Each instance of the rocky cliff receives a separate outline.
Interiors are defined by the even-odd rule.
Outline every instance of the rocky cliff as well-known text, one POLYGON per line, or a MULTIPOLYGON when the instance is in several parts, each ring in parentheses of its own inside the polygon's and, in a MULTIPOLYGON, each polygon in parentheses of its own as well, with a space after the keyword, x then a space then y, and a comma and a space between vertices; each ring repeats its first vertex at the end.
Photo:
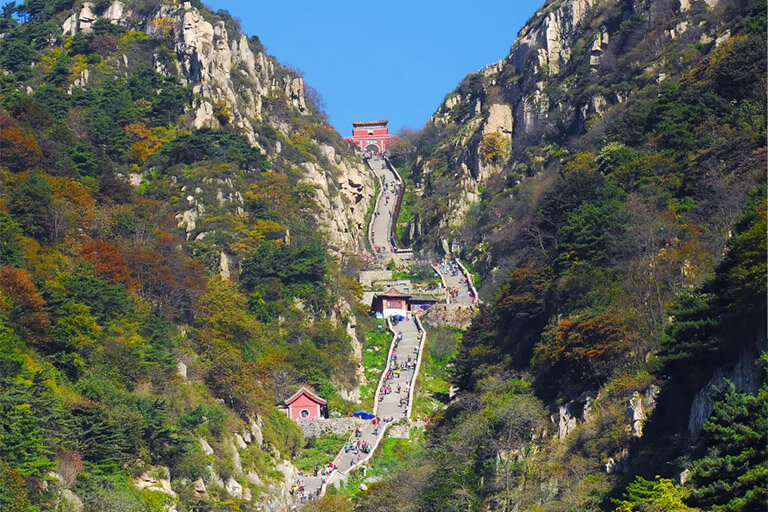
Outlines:
POLYGON ((413 222, 412 233, 425 242, 428 248, 455 252, 470 248, 460 234, 460 228, 472 206, 481 202, 483 194, 490 184, 504 180, 508 188, 542 171, 548 159, 579 137, 599 138, 606 122, 614 117, 628 98, 649 83, 660 83, 680 75, 693 57, 685 48, 709 49, 720 45, 731 34, 730 21, 720 16, 725 8, 713 0, 664 0, 650 1, 608 0, 565 0, 547 2, 521 29, 506 58, 466 77, 458 88, 448 94, 423 131, 414 163, 399 162, 412 168, 416 183, 423 186, 423 206, 413 222), (459 215, 442 215, 449 210, 459 215))
POLYGON ((212 12, 200 2, 40 0, 7 5, 0 14, 0 372, 0 397, 15 396, 0 406, 0 502, 18 510, 178 510, 226 508, 256 510, 292 504, 305 442, 299 429, 274 406, 305 384, 323 394, 335 411, 352 412, 360 396, 354 373, 363 354, 354 329, 358 289, 352 278, 364 243, 365 215, 375 188, 365 163, 327 122, 316 95, 299 74, 266 54, 257 37, 246 37, 227 11, 212 12), (36 309, 34 337, 9 310, 25 310, 36 309), (11 278, 31 294, 32 303, 21 305, 11 278), (74 330, 58 328, 73 311, 79 311, 74 330), (5 414, 8 407, 24 412, 22 416, 5 414))
MULTIPOLYGON (((240 32, 236 20, 196 7, 190 2, 158 3, 153 7, 132 8, 119 0, 109 3, 77 2, 62 24, 62 37, 91 33, 95 23, 102 19, 165 43, 164 47, 156 48, 151 57, 155 69, 163 75, 176 77, 192 89, 193 99, 185 117, 190 128, 232 128, 243 134, 251 143, 264 150, 272 161, 282 163, 282 167, 300 169, 300 181, 310 186, 317 206, 313 214, 332 251, 357 253, 363 246, 363 224, 367 206, 374 191, 371 176, 361 161, 326 123, 306 93, 303 77, 266 54, 256 38, 252 40, 240 32), (305 138, 303 152, 284 152, 287 146, 295 145, 295 138, 305 138)), ((234 213, 242 209, 244 191, 232 185, 232 175, 216 176, 215 202, 184 190, 187 200, 178 214, 180 224, 192 239, 209 234, 200 228, 207 207, 229 204, 234 213)), ((113 56, 118 73, 130 73, 137 65, 126 54, 113 56)), ((77 85, 86 86, 91 74, 86 66, 77 85)), ((222 262, 232 256, 222 252, 222 262)), ((187 184, 195 191, 200 183, 187 184)), ((141 176, 133 176, 134 183, 140 183, 141 176)))

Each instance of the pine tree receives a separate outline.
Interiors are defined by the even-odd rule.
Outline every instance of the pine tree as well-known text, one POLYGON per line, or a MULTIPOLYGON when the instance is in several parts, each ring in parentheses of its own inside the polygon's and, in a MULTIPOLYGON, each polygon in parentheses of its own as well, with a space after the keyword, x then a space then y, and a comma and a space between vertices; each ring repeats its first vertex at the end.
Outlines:
POLYGON ((24 262, 24 254, 20 242, 20 237, 21 231, 18 224, 7 214, 0 211, 0 266, 10 266, 21 267, 24 262))
POLYGON ((697 512, 699 509, 689 507, 683 502, 689 493, 685 487, 677 485, 671 480, 657 477, 653 482, 638 476, 633 482, 629 484, 621 500, 613 500, 617 507, 614 512, 697 512))
MULTIPOLYGON (((696 504, 716 512, 734 512, 763 510, 768 500, 768 382, 764 382, 757 395, 735 392, 733 383, 715 406, 714 412, 704 425, 703 438, 709 447, 709 453, 704 457, 695 461, 691 475, 694 487, 692 497, 696 504)), ((764 361, 768 355, 763 355, 764 361)))
POLYGON ((9 213, 15 218, 26 234, 39 240, 46 241, 50 239, 51 231, 50 212, 53 200, 52 188, 45 179, 36 172, 31 172, 25 181, 16 186, 11 192, 8 207, 9 213))

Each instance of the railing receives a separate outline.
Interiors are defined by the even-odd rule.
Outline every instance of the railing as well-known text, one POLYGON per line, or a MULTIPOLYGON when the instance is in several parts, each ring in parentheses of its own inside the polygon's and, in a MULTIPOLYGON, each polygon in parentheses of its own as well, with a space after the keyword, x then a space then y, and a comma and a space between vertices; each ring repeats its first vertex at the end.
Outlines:
POLYGON ((373 237, 373 226, 376 213, 378 211, 381 198, 383 194, 383 184, 381 179, 373 170, 368 159, 364 157, 364 160, 369 169, 374 176, 379 182, 379 193, 376 198, 373 211, 371 215, 371 218, 368 224, 367 231, 369 245, 369 249, 373 252, 373 248, 375 247, 373 237))
POLYGON ((467 281, 477 302, 478 306, 480 303, 480 299, 478 295, 477 291, 473 282, 472 276, 466 268, 457 257, 455 261, 456 261, 463 274, 467 277, 467 281))
POLYGON ((448 290, 448 285, 443 274, 435 264, 429 264, 434 270, 440 278, 445 292, 446 299, 446 303, 449 304, 452 302, 452 298, 448 290))
POLYGON ((391 163, 385 156, 384 160, 390 170, 396 177, 400 184, 400 192, 398 195, 393 214, 390 237, 393 247, 395 247, 397 252, 403 251, 404 252, 413 252, 405 247, 397 235, 396 230, 400 214, 405 193, 405 183, 396 168, 391 163))
POLYGON ((406 416, 410 421, 410 417, 413 407, 413 398, 422 360, 426 338, 426 333, 420 320, 416 315, 414 317, 419 334, 418 355, 411 384, 409 386, 408 404, 406 412, 406 416))
POLYGON ((395 344, 397 340, 397 335, 392 326, 390 319, 388 317, 386 321, 388 328, 393 335, 393 337, 386 355, 386 361, 374 396, 373 414, 376 416, 379 402, 377 398, 386 380, 386 374, 390 364, 390 355, 395 349, 395 344))

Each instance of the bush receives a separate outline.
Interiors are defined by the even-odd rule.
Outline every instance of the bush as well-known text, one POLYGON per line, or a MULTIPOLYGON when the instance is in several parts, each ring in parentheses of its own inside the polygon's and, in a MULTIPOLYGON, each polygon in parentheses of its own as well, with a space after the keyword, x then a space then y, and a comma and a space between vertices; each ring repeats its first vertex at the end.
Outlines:
POLYGON ((174 140, 165 144, 162 149, 162 153, 167 157, 170 165, 181 163, 190 164, 206 160, 222 163, 232 163, 246 170, 267 170, 270 166, 266 157, 259 149, 254 147, 245 139, 233 131, 204 128, 193 133, 181 135, 174 140))

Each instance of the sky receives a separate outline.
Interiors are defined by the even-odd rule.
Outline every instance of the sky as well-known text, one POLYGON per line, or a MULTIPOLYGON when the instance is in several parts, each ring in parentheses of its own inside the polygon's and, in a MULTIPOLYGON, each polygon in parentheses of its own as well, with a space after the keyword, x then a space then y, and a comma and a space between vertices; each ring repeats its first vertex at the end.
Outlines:
POLYGON ((270 55, 304 72, 305 81, 321 94, 331 124, 344 136, 351 135, 351 121, 389 119, 390 133, 395 133, 404 127, 420 129, 443 101, 445 95, 454 89, 464 76, 506 56, 519 30, 531 15, 543 4, 544 0, 485 0, 477 4, 472 0, 390 0, 386 2, 339 0, 207 0, 207 4, 215 10, 225 9, 240 20, 245 34, 258 36, 270 55))

